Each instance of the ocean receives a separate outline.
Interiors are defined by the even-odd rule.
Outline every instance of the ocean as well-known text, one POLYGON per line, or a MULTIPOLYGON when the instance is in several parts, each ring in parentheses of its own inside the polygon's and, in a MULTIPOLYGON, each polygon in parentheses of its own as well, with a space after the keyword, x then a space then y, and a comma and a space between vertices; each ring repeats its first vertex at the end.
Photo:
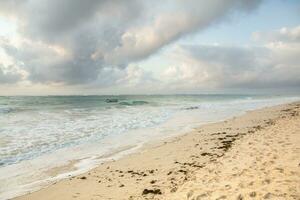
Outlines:
POLYGON ((22 96, 0 97, 0 199, 6 199, 30 191, 37 189, 59 179, 78 174, 90 169, 105 161, 119 158, 140 148, 146 143, 163 139, 187 132, 203 124, 219 121, 242 114, 249 110, 291 102, 299 100, 299 96, 237 95, 152 95, 128 96, 46 96, 38 97, 22 96), (52 174, 50 170, 74 161, 75 165, 69 170, 52 174))

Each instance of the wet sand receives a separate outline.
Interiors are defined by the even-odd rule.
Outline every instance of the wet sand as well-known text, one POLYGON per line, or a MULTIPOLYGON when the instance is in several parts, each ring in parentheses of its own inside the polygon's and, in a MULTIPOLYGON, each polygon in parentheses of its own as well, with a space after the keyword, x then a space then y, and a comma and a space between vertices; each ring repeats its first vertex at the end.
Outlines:
POLYGON ((84 174, 60 181, 44 189, 16 198, 21 200, 80 199, 84 200, 97 199, 114 199, 118 200, 127 199, 192 199, 196 200, 207 199, 300 199, 300 102, 247 112, 245 115, 221 122, 205 125, 189 133, 154 144, 150 144, 138 152, 127 156, 119 160, 105 163, 94 169, 84 174))

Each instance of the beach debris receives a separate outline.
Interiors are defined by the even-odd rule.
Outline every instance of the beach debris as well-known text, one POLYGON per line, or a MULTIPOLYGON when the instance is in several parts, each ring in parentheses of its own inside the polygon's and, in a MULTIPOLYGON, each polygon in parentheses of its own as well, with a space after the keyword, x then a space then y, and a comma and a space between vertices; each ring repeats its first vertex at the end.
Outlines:
POLYGON ((256 197, 256 192, 254 191, 250 193, 249 196, 252 197, 256 197))
POLYGON ((186 176, 187 172, 186 170, 179 169, 181 170, 178 170, 178 172, 184 173, 186 176))
MULTIPOLYGON (((178 162, 179 165, 180 163, 183 167, 188 166, 192 167, 203 168, 204 166, 199 164, 195 162, 190 162, 192 163, 187 162, 181 163, 178 162)), ((210 155, 214 155, 216 154, 212 154, 210 155)))
POLYGON ((265 123, 268 125, 275 125, 275 124, 274 120, 269 120, 265 123))
POLYGON ((199 107, 197 106, 191 106, 193 107, 188 107, 184 109, 189 110, 199 109, 199 107))
POLYGON ((260 125, 252 127, 256 130, 260 130, 264 128, 260 125))
POLYGON ((237 139, 235 138, 231 138, 231 140, 227 140, 221 141, 222 145, 223 146, 219 146, 218 149, 222 149, 226 152, 232 145, 232 143, 237 139))
POLYGON ((227 134, 227 132, 219 132, 215 133, 210 134, 212 135, 216 135, 227 134))
POLYGON ((290 108, 289 109, 285 109, 281 111, 283 112, 289 112, 293 110, 290 108))
POLYGON ((265 184, 270 184, 271 182, 271 180, 270 179, 266 179, 262 182, 265 184))
POLYGON ((237 200, 243 200, 244 199, 242 195, 240 193, 239 196, 238 195, 237 200))
POLYGON ((202 155, 200 156, 212 156, 213 154, 205 152, 200 154, 202 155))
POLYGON ((171 189, 170 192, 173 193, 177 191, 177 188, 175 187, 171 189))
POLYGON ((296 117, 294 116, 299 116, 299 112, 295 111, 294 110, 291 114, 291 116, 296 117))
POLYGON ((83 176, 79 178, 83 180, 87 179, 87 177, 83 176))
POLYGON ((160 189, 144 189, 142 193, 142 195, 153 194, 157 195, 161 195, 162 193, 160 189))
POLYGON ((129 170, 126 172, 132 174, 132 176, 136 175, 143 176, 147 176, 147 174, 143 172, 137 172, 139 171, 136 172, 132 170, 129 170))

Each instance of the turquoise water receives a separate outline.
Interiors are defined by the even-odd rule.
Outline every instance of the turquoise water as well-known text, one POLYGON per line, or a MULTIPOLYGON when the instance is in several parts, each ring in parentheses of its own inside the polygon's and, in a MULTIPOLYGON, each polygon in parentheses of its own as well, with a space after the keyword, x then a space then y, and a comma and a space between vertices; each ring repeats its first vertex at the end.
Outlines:
POLYGON ((43 154, 51 152, 61 148, 97 140, 122 134, 129 130, 155 126, 169 119, 174 114, 183 110, 188 110, 203 109, 209 106, 220 106, 220 103, 227 104, 241 101, 263 101, 273 99, 278 100, 289 97, 282 97, 238 95, 175 95, 169 96, 156 95, 152 96, 57 96, 35 97, 0 97, 0 166, 10 165, 27 159, 31 159, 43 154))

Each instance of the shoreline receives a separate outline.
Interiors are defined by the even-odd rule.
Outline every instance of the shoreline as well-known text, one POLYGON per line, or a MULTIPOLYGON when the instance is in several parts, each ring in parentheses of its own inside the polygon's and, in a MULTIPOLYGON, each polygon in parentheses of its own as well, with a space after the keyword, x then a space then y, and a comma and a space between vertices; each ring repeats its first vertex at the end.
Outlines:
POLYGON ((185 183, 194 179, 194 174, 199 170, 223 157, 235 142, 245 135, 252 134, 274 124, 272 120, 276 120, 282 116, 281 110, 287 110, 289 107, 300 104, 297 102, 276 106, 268 107, 251 111, 247 111, 246 114, 223 121, 204 125, 191 132, 181 135, 168 138, 160 142, 145 145, 136 152, 125 156, 116 161, 106 162, 95 168, 83 174, 67 179, 61 180, 47 187, 32 193, 26 194, 14 199, 92 199, 119 199, 120 195, 126 199, 160 199, 162 196, 174 193, 185 183), (221 134, 230 139, 225 141, 218 141, 221 134), (236 134, 236 130, 243 133, 236 134))

